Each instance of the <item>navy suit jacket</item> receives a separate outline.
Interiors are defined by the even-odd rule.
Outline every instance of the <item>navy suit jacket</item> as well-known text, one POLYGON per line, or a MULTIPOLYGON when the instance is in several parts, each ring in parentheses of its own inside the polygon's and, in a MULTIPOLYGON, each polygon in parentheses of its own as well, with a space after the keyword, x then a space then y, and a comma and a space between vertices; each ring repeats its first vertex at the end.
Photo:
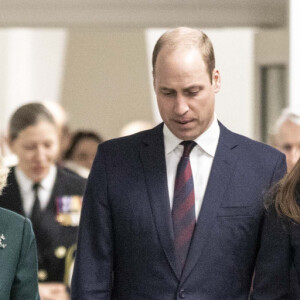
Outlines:
POLYGON ((233 133, 220 124, 220 136, 201 210, 196 225, 186 263, 181 277, 177 270, 175 259, 170 205, 168 192, 162 123, 153 129, 130 136, 109 141, 100 145, 92 168, 83 202, 79 235, 78 249, 72 283, 72 299, 125 299, 155 300, 181 299, 206 300, 247 299, 249 292, 259 241, 263 216, 263 192, 286 173, 285 155, 270 147, 233 133))

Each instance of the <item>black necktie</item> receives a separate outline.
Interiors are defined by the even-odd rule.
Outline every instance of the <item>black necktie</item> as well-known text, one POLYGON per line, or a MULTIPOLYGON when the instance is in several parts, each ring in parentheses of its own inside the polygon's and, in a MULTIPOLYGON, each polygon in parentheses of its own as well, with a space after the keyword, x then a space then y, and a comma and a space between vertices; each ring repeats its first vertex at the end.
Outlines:
POLYGON ((38 195, 38 190, 40 187, 40 183, 34 183, 32 187, 32 188, 34 192, 34 203, 31 214, 31 219, 33 226, 33 228, 36 228, 39 224, 41 217, 41 212, 40 201, 38 195))
POLYGON ((172 213, 174 236, 175 253, 179 270, 181 273, 185 263, 186 257, 188 252, 194 229, 196 223, 195 214, 195 199, 193 178, 192 173, 189 156, 196 143, 193 141, 185 141, 181 143, 184 147, 184 150, 181 158, 178 164, 175 182, 172 213))

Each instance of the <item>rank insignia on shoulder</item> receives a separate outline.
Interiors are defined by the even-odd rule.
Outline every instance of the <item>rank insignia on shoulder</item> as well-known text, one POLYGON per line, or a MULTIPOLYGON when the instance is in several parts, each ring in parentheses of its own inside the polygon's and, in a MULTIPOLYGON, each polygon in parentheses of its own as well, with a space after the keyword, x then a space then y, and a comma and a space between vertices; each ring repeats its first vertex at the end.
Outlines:
POLYGON ((82 204, 82 198, 84 197, 77 195, 67 195, 65 196, 61 196, 56 198, 56 208, 57 212, 56 217, 57 222, 64 226, 79 226, 80 215, 82 204))

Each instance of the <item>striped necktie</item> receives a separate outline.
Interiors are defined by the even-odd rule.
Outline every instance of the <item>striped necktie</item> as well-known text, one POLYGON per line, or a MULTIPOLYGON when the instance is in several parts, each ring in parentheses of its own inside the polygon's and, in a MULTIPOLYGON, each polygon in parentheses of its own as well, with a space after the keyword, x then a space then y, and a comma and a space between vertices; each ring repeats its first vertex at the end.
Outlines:
POLYGON ((196 222, 195 217, 195 199, 193 179, 189 156, 196 143, 193 141, 185 141, 180 144, 184 146, 184 150, 181 158, 178 164, 175 182, 172 215, 174 234, 175 253, 178 267, 181 273, 182 272, 190 244, 196 222))

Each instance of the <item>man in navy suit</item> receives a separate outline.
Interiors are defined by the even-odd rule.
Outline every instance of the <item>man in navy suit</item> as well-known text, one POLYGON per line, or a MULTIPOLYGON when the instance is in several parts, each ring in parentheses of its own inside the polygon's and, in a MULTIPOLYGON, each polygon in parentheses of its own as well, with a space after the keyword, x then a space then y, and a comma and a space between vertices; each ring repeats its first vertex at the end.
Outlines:
POLYGON ((229 131, 217 120, 214 112, 215 94, 220 90, 220 73, 215 67, 213 47, 207 36, 201 31, 189 28, 177 28, 167 32, 158 40, 153 53, 153 80, 159 108, 163 123, 152 129, 130 136, 109 141, 100 145, 90 174, 84 199, 79 232, 79 240, 72 284, 72 299, 118 299, 131 300, 184 299, 203 300, 248 299, 258 246, 263 216, 263 193, 285 173, 286 165, 284 155, 272 148, 229 131))

